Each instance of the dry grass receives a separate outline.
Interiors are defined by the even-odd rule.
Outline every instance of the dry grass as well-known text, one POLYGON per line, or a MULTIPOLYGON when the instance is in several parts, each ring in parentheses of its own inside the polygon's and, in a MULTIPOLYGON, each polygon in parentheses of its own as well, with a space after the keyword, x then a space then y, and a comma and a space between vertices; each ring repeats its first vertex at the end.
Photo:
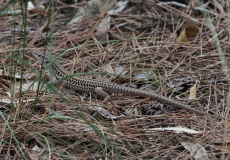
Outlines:
MULTIPOLYGON (((194 157, 180 142, 182 138, 187 138, 204 147, 210 159, 230 159, 229 146, 230 138, 228 120, 219 121, 165 105, 160 107, 158 102, 133 96, 115 95, 112 99, 114 103, 103 103, 103 99, 94 95, 88 95, 83 100, 77 93, 41 92, 31 91, 14 93, 9 88, 17 82, 25 83, 25 80, 10 78, 15 72, 34 73, 39 74, 40 64, 33 58, 31 53, 52 50, 53 56, 57 56, 61 53, 65 52, 59 60, 63 66, 70 71, 75 57, 74 73, 91 72, 103 73, 108 66, 116 67, 122 66, 127 73, 122 76, 116 76, 100 74, 86 75, 92 78, 101 78, 121 84, 131 85, 135 87, 151 85, 158 89, 155 92, 190 105, 192 107, 211 113, 215 113, 223 117, 228 114, 227 99, 229 87, 229 79, 224 75, 217 50, 209 29, 205 24, 205 15, 190 9, 183 9, 173 6, 160 6, 150 1, 145 1, 139 4, 130 4, 123 12, 111 17, 111 29, 107 32, 109 36, 109 42, 98 42, 93 29, 98 21, 102 18, 100 14, 86 18, 81 22, 62 25, 69 17, 59 11, 63 8, 59 6, 55 7, 54 22, 54 27, 47 31, 46 25, 49 14, 40 15, 28 14, 26 34, 18 32, 23 26, 22 21, 24 17, 20 15, 12 16, 2 16, 0 20, 2 24, 0 31, 2 35, 0 46, 1 50, 0 57, 1 65, 4 69, 4 73, 1 77, 1 99, 5 99, 10 94, 14 103, 8 103, 2 102, 0 107, 1 119, 0 123, 1 129, 0 159, 37 159, 40 155, 40 159, 153 159, 188 159, 194 157), (200 28, 199 35, 187 43, 181 43, 177 41, 179 33, 189 24, 194 24, 200 28), (151 131, 152 128, 169 127, 175 127, 180 125, 203 133, 197 134, 175 133, 171 131, 151 131), (113 120, 104 117, 91 108, 101 106, 119 119, 113 120), (145 71, 151 71, 153 77, 147 81, 136 81, 132 77, 145 71), (195 100, 188 101, 189 90, 199 80, 199 86, 195 100), (168 86, 169 82, 184 88, 179 92, 168 86), (53 31, 53 40, 47 37, 53 31), (145 112, 145 108, 150 108, 151 114, 145 112), (86 47, 77 47, 85 43, 86 47), (25 60, 22 64, 22 54, 25 60), (163 114, 153 114, 158 111, 163 114), (36 145, 38 149, 34 149, 36 145)), ((219 15, 209 15, 218 34, 224 30, 229 22, 226 8, 217 9, 212 1, 207 9, 219 15)), ((226 52, 225 59, 228 65, 230 61, 229 50, 229 40, 225 34, 220 34, 219 39, 222 49, 226 52)))

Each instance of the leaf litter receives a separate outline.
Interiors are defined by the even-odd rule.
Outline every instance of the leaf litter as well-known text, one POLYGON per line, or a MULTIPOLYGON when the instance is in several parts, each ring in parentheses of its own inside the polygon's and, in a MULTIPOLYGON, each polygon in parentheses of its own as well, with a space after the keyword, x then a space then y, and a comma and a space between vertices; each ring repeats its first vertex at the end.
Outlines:
MULTIPOLYGON (((221 156, 229 160, 229 147, 230 137, 228 120, 222 120, 218 121, 209 117, 200 116, 185 110, 179 110, 163 104, 162 112, 156 111, 158 101, 125 95, 112 95, 112 102, 103 102, 103 99, 92 94, 86 94, 85 98, 81 98, 81 93, 68 93, 61 89, 53 90, 44 84, 47 78, 39 82, 40 66, 32 56, 33 52, 49 52, 55 57, 63 53, 63 56, 58 59, 63 66, 69 70, 73 67, 75 73, 91 73, 83 76, 95 79, 99 76, 113 82, 142 89, 147 83, 155 87, 152 91, 179 101, 199 110, 218 114, 224 117, 229 111, 227 101, 229 91, 229 78, 224 74, 228 73, 229 57, 228 51, 229 41, 226 29, 228 21, 227 16, 227 2, 215 1, 194 3, 194 1, 178 2, 171 3, 163 1, 129 1, 99 2, 91 8, 87 5, 94 2, 83 1, 78 3, 71 1, 59 1, 55 3, 53 19, 51 21, 51 3, 40 1, 36 4, 31 1, 36 9, 28 10, 27 24, 25 33, 22 26, 23 18, 19 13, 12 14, 15 8, 20 9, 20 3, 15 3, 8 8, 11 14, 3 14, 0 19, 2 23, 1 32, 0 54, 1 70, 5 70, 0 74, 1 98, 1 126, 2 136, 1 159, 13 158, 18 159, 24 157, 35 159, 41 158, 64 159, 101 159, 105 158, 114 159, 217 159, 221 156), (220 47, 225 53, 224 58, 220 59, 220 47), (38 86, 33 89, 28 87, 34 82, 38 86), (184 83, 174 83, 179 79, 186 79, 184 83), (43 85, 48 87, 44 90, 36 89, 43 85), (148 112, 143 112, 144 105, 148 108, 148 112), (186 133, 199 131, 198 135, 186 133), (172 132, 175 130, 183 130, 179 133, 172 132), (4 117, 10 127, 6 127, 4 117), (19 33, 15 30, 23 31, 24 35, 19 33), (76 64, 73 66, 73 59, 76 59, 76 64), (223 67, 223 59, 227 65, 223 67), (25 58, 22 66, 23 53, 25 58), (12 84, 18 89, 12 89, 12 84), (199 81, 199 88, 195 85, 199 81), (11 136, 16 137, 13 142, 11 136), (206 13, 210 14, 207 20, 206 13), (155 77, 151 79, 152 72, 155 77), (13 55, 18 54, 18 59, 13 55), (21 74, 22 70, 27 74, 21 74), (182 129, 177 126, 184 126, 182 129), (70 15, 74 15, 72 19, 70 15)), ((7 5, 5 1, 1 1, 1 6, 7 5)))

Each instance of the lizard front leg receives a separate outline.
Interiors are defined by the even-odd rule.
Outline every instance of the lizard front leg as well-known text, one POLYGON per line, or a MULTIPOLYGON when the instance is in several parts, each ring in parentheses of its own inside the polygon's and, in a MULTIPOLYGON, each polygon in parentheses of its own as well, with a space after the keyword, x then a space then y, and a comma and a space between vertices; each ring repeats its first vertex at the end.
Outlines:
POLYGON ((100 96, 104 98, 104 102, 107 102, 108 100, 111 101, 111 99, 110 95, 106 92, 100 87, 96 87, 95 90, 95 95, 96 93, 99 97, 100 96))

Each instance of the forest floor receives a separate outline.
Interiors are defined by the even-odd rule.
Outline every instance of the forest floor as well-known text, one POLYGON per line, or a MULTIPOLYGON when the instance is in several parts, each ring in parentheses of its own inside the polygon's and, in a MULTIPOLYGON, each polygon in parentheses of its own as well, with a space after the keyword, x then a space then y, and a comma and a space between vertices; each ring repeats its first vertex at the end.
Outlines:
POLYGON ((1 129, 0 159, 135 159, 152 159, 156 160, 165 159, 230 159, 230 130, 228 117, 230 108, 228 96, 229 90, 230 42, 229 38, 230 22, 230 2, 218 0, 202 1, 140 1, 136 0, 122 1, 96 1, 90 0, 75 4, 73 1, 54 1, 31 1, 28 8, 22 3, 12 1, 6 2, 1 0, 0 34, 1 32, 0 51, 0 90, 0 121, 1 129), (49 54, 55 57, 59 56, 58 61, 65 68, 88 78, 104 80, 135 88, 151 91, 210 114, 216 114, 224 118, 219 120, 167 105, 151 99, 135 96, 118 94, 112 95, 112 102, 105 102, 102 98, 90 93, 78 93, 70 89, 56 86, 48 85, 52 77, 31 54, 42 53, 49 54))

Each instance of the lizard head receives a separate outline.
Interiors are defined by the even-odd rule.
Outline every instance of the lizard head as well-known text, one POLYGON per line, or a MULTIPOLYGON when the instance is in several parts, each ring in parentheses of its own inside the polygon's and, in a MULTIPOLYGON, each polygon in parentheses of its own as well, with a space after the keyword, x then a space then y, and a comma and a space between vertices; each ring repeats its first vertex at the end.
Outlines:
POLYGON ((50 62, 50 58, 46 55, 42 53, 32 53, 33 55, 37 60, 37 61, 43 65, 43 67, 47 67, 50 62))
POLYGON ((38 53, 32 53, 34 57, 35 58, 36 58, 39 63, 42 64, 42 65, 46 70, 48 67, 50 74, 54 74, 53 72, 55 71, 64 73, 65 75, 66 73, 65 69, 61 66, 57 60, 57 58, 52 58, 54 57, 50 54, 38 53))

